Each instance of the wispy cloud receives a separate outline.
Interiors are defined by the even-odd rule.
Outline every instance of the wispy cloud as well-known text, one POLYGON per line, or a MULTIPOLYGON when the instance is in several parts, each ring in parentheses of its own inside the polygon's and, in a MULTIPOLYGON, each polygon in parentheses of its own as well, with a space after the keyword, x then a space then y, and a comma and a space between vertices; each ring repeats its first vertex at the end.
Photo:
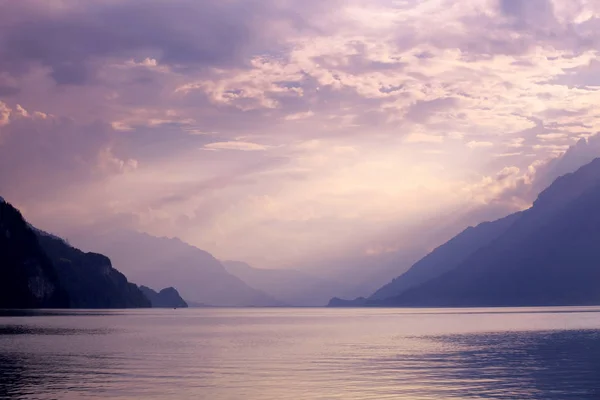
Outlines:
POLYGON ((270 147, 263 145, 249 142, 235 141, 228 141, 226 142, 218 142, 206 144, 203 148, 209 150, 226 150, 249 151, 263 151, 268 149, 270 147))
POLYGON ((488 148, 491 147, 495 146, 493 142, 485 141, 471 141, 466 144, 470 149, 488 148))
POLYGON ((444 136, 426 134, 424 133, 409 133, 405 138, 405 143, 444 143, 444 136))

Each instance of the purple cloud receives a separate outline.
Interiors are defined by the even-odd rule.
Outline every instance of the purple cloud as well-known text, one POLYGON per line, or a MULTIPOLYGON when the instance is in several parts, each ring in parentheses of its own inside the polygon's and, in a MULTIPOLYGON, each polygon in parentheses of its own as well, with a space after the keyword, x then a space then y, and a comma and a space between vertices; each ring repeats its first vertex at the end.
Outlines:
POLYGON ((338 250, 380 239, 390 226, 403 225, 410 218, 427 219, 455 211, 469 214, 469 221, 523 208, 548 181, 597 155, 595 105, 599 8, 585 1, 504 0, 431 6, 436 2, 347 1, 235 0, 148 0, 61 2, 26 0, 3 3, 0 19, 0 193, 29 210, 52 230, 66 223, 50 216, 53 210, 78 208, 79 216, 94 211, 89 219, 78 217, 76 223, 116 224, 120 221, 161 234, 174 234, 229 255, 257 257, 273 240, 280 244, 281 257, 300 254, 336 238, 338 250), (242 250, 234 245, 241 237, 254 240, 242 250), (430 198, 443 199, 434 209, 426 207, 430 198))

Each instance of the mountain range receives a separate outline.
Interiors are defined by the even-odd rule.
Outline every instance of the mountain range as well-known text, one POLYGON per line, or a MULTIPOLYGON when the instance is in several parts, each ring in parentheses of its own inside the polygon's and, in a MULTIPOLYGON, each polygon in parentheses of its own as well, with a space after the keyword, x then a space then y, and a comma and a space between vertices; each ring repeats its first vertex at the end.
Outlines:
POLYGON ((242 280, 248 285, 271 295, 287 304, 297 306, 321 306, 327 303, 333 293, 342 292, 346 289, 344 285, 336 281, 324 279, 302 271, 291 269, 263 269, 253 267, 246 263, 237 261, 223 261, 222 263, 228 272, 242 280))
MULTIPOLYGON (((28 223, 17 209, 0 198, 0 308, 66 308, 186 307, 187 305, 246 306, 321 305, 334 294, 344 294, 355 289, 334 279, 303 271, 255 268, 243 262, 218 260, 210 254, 175 238, 161 238, 133 231, 119 231, 88 237, 88 247, 101 252, 84 252, 57 236, 38 229, 28 223), (124 274, 113 267, 113 262, 129 277, 147 286, 140 287, 130 282, 124 274), (155 291, 151 288, 167 288, 155 291)), ((415 263, 406 272, 364 297, 350 301, 332 298, 329 306, 396 306, 431 307, 582 305, 600 304, 600 159, 596 159, 578 170, 560 177, 541 193, 529 209, 466 229, 415 263)), ((392 254, 379 257, 377 266, 362 272, 373 276, 362 290, 391 273, 396 262, 396 271, 405 268, 401 265, 415 255, 406 255, 405 259, 392 254)))
POLYGON ((143 233, 127 230, 121 230, 99 235, 87 237, 83 246, 98 249, 109 256, 133 280, 149 287, 175 287, 186 301, 191 305, 228 306, 284 306, 284 302, 256 288, 251 287, 241 279, 229 273, 220 261, 209 253, 186 243, 177 238, 156 237, 143 233))
POLYGON ((560 177, 538 196, 531 208, 496 221, 482 224, 466 230, 419 261, 405 273, 375 292, 371 297, 350 302, 332 299, 330 306, 369 305, 435 307, 492 306, 598 305, 600 301, 600 158, 574 172, 560 177))
POLYGON ((520 212, 492 222, 485 222, 473 227, 469 227, 447 242, 434 250, 416 263, 413 267, 397 278, 377 290, 369 299, 380 300, 395 296, 406 290, 424 283, 454 269, 463 262, 471 254, 478 249, 487 245, 501 235, 519 217, 520 212))
POLYGON ((114 308, 151 307, 150 302, 135 284, 130 283, 125 276, 112 267, 111 261, 105 256, 95 253, 85 253, 71 246, 64 240, 34 228, 26 221, 18 210, 2 199, 0 203, 0 308, 114 308))

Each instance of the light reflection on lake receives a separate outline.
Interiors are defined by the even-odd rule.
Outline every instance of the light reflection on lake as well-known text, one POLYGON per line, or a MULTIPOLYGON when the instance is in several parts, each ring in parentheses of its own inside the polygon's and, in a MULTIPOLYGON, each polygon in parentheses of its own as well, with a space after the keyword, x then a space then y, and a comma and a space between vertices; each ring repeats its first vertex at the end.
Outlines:
POLYGON ((44 312, 0 312, 0 398, 76 399, 80 398, 151 399, 484 399, 600 399, 600 308, 462 309, 439 310, 357 309, 300 309, 218 309, 44 312))

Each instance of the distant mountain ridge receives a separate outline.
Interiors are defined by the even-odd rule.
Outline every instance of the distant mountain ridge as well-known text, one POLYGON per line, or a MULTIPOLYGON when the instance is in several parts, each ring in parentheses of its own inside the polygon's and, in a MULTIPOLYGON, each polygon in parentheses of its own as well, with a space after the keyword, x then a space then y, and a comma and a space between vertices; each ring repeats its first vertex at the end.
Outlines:
MULTIPOLYGON (((460 255, 461 261, 444 264, 442 256, 435 265, 438 272, 445 271, 441 274, 411 287, 391 283, 382 289, 366 302, 371 305, 448 307, 471 306, 531 306, 554 305, 600 305, 600 202, 600 159, 596 159, 575 172, 562 176, 541 193, 530 209, 491 223, 501 233, 486 243, 471 242, 460 255), (394 296, 390 289, 399 290, 394 296), (506 223, 503 230, 500 225, 502 221, 506 223)), ((439 256, 441 250, 452 246, 466 231, 436 250, 439 256)), ((404 275, 416 274, 426 260, 423 259, 404 275)), ((409 279, 400 277, 400 281, 409 279)))
POLYGON ((161 238, 138 232, 121 230, 98 236, 88 238, 88 242, 112 258, 135 281, 149 287, 175 287, 187 303, 215 306, 283 306, 285 303, 257 289, 251 287, 235 276, 229 273, 221 263, 209 253, 186 243, 176 238, 161 238))
POLYGON ((323 279, 301 271, 290 269, 262 269, 253 267, 246 263, 238 261, 221 261, 228 272, 244 281, 249 286, 262 291, 290 305, 299 306, 321 306, 325 305, 333 293, 343 290, 344 286, 336 282, 323 279))

